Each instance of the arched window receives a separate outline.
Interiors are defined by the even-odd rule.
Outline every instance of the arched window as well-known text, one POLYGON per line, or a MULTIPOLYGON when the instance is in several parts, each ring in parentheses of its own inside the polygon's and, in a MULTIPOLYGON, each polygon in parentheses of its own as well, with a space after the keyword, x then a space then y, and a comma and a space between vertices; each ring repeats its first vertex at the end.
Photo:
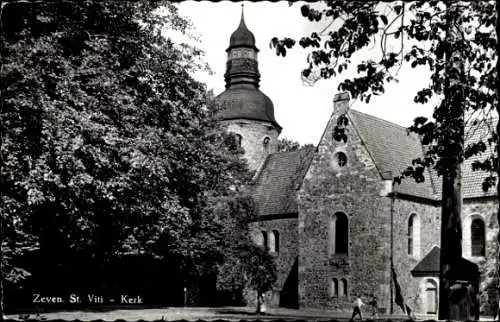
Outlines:
POLYGON ((409 255, 413 255, 413 242, 414 242, 413 238, 413 234, 414 222, 415 214, 412 214, 409 219, 408 224, 408 235, 407 233, 408 241, 408 253, 409 255))
POLYGON ((347 286, 347 280, 344 278, 343 277, 340 281, 340 286, 339 295, 342 296, 346 297, 348 293, 347 286))
POLYGON ((348 221, 347 217, 344 213, 338 212, 332 217, 330 221, 329 232, 329 243, 330 241, 329 250, 330 254, 348 254, 348 232, 349 230, 348 225, 348 221))
POLYGON ((263 146, 266 147, 268 146, 270 142, 270 138, 269 137, 265 137, 263 141, 263 146))
POLYGON ((266 231, 262 231, 261 234, 262 232, 263 247, 267 249, 269 247, 268 242, 268 236, 266 231))
POLYGON ((483 219, 477 218, 472 221, 471 226, 471 256, 485 256, 485 225, 483 219))
POLYGON ((280 240, 279 237, 279 233, 277 230, 273 230, 270 235, 269 237, 270 243, 270 251, 273 252, 279 252, 279 244, 280 240))
POLYGON ((438 294, 437 283, 433 280, 427 280, 425 284, 425 288, 424 289, 425 295, 424 299, 425 303, 426 311, 427 314, 433 314, 437 313, 438 302, 437 304, 438 297, 437 294, 438 294))
POLYGON ((264 241, 263 234, 260 232, 254 232, 253 236, 255 244, 259 246, 264 246, 264 241))
POLYGON ((336 240, 336 245, 335 252, 338 254, 347 254, 348 252, 348 221, 347 216, 343 213, 336 213, 335 217, 337 217, 335 230, 336 240))
POLYGON ((412 256, 415 258, 420 258, 420 220, 418 214, 412 213, 408 219, 407 242, 407 249, 408 255, 412 256))
POLYGON ((330 297, 335 297, 339 295, 339 284, 337 279, 335 278, 334 277, 331 281, 330 286, 330 297))

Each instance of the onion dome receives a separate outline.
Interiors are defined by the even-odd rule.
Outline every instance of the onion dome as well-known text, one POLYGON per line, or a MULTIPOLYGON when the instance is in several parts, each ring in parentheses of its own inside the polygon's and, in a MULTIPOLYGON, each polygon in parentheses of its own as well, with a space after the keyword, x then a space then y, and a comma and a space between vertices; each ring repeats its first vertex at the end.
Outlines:
POLYGON ((255 38, 253 34, 247 27, 245 23, 243 8, 242 10, 240 23, 238 27, 233 33, 230 38, 230 44, 226 52, 235 47, 245 47, 252 48, 258 50, 255 45, 255 38))
POLYGON ((238 27, 231 36, 230 40, 230 44, 227 50, 228 56, 225 76, 226 86, 226 90, 215 99, 222 108, 218 115, 219 119, 228 120, 242 119, 269 122, 281 132, 281 128, 274 118, 274 106, 270 98, 259 89, 260 75, 258 68, 257 54, 258 50, 255 45, 255 38, 253 34, 247 27, 244 21, 243 8, 240 23, 238 27))
POLYGON ((276 122, 274 115, 274 105, 269 97, 253 86, 240 84, 239 86, 233 86, 227 89, 217 97, 217 102, 221 105, 222 109, 219 114, 219 118, 224 120, 239 119, 254 120, 268 122, 272 124, 281 130, 281 126, 276 122))

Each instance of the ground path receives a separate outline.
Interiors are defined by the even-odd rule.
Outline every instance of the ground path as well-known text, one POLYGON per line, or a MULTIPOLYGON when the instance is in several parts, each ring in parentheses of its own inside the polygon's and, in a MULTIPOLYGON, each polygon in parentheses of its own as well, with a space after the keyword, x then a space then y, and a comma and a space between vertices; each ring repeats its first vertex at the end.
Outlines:
MULTIPOLYGON (((255 309, 250 307, 236 307, 202 308, 195 307, 181 308, 174 307, 172 308, 132 309, 109 309, 101 308, 97 310, 53 312, 47 313, 41 313, 41 317, 47 320, 61 319, 71 321, 76 319, 85 321, 101 319, 107 321, 121 320, 132 321, 142 320, 149 321, 159 320, 163 319, 168 321, 179 320, 197 321, 198 320, 229 320, 233 321, 246 320, 302 320, 325 321, 329 320, 348 321, 350 317, 350 313, 343 313, 321 310, 298 310, 279 308, 270 308, 267 315, 258 315, 254 314, 255 309)), ((407 321, 405 315, 380 315, 378 320, 407 321)), ((6 315, 10 319, 19 319, 20 315, 6 315)), ((491 317, 480 318, 485 321, 492 321, 491 317)), ((421 316, 418 320, 427 320, 429 317, 421 316)), ((369 315, 365 315, 365 321, 371 320, 369 315)), ((35 314, 28 317, 35 318, 35 314)))

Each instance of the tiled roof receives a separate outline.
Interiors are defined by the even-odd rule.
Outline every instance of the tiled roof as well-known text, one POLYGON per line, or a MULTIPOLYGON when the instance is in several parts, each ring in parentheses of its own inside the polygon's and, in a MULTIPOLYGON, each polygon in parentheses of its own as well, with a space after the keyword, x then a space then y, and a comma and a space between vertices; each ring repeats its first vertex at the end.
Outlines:
MULTIPOLYGON (((408 133, 406 128, 376 117, 350 109, 349 114, 353 126, 360 136, 362 141, 373 160, 383 179, 390 180, 412 164, 412 160, 423 155, 424 149, 417 135, 413 133, 408 133)), ((297 211, 296 196, 296 190, 300 185, 312 159, 314 152, 313 148, 298 151, 272 154, 267 159, 258 175, 254 189, 254 195, 258 215, 266 215, 293 213, 297 211)), ((400 185, 395 184, 394 191, 402 194, 434 200, 441 200, 441 191, 442 177, 438 177, 434 169, 429 169, 425 174, 425 182, 417 183, 411 178, 404 179, 400 185)), ((482 191, 482 182, 488 173, 481 171, 472 171, 471 164, 476 160, 481 160, 495 151, 493 146, 480 155, 467 159, 462 166, 462 185, 464 198, 472 198, 495 195, 494 187, 487 194, 482 191)), ((466 145, 481 139, 486 142, 491 132, 487 124, 496 124, 496 120, 467 127, 466 132, 466 145)))
MULTIPOLYGON (((389 179, 402 173, 407 167, 412 165, 412 160, 423 155, 423 148, 418 136, 413 133, 408 133, 406 128, 376 117, 354 110, 350 110, 348 114, 353 123, 353 126, 360 136, 362 141, 367 149, 383 179, 389 179)), ((417 184, 412 178, 403 179, 400 185, 396 184, 394 188, 396 192, 424 198, 435 199, 435 188, 429 172, 425 173, 425 182, 417 184)))
MULTIPOLYGON (((414 276, 439 276, 440 272, 440 249, 438 246, 434 246, 431 250, 415 267, 410 273, 414 276)), ((453 279, 458 280, 474 280, 474 277, 479 274, 478 266, 472 262, 464 258, 461 258, 459 264, 454 268, 457 268, 449 272, 449 276, 453 279)))
MULTIPOLYGON (((376 117, 353 110, 349 110, 349 115, 379 171, 383 179, 390 179, 389 171, 392 171, 393 176, 398 175, 411 164, 412 160, 423 155, 425 147, 423 147, 419 138, 415 133, 408 133, 406 128, 376 117)), ((494 145, 488 147, 486 152, 466 159, 462 166, 462 180, 463 198, 474 198, 495 195, 495 187, 491 188, 486 194, 482 189, 482 182, 490 174, 483 171, 472 171, 472 163, 477 160, 483 160, 494 152, 494 145)), ((400 185, 395 184, 395 191, 403 194, 437 200, 441 200, 442 177, 439 177, 434 169, 429 169, 425 174, 425 182, 417 183, 411 178, 404 179, 400 185)), ((487 145, 487 140, 491 135, 491 130, 495 127, 497 119, 479 122, 475 125, 468 125, 465 131, 465 146, 483 140, 487 145)))
POLYGON ((275 119, 274 112, 274 106, 270 98, 257 88, 250 84, 238 84, 230 87, 216 97, 216 101, 220 104, 222 108, 217 117, 225 120, 236 119, 258 120, 272 123, 280 129, 282 128, 275 119))
POLYGON ((434 246, 431 250, 415 267, 411 272, 413 276, 435 276, 433 275, 439 276, 440 268, 440 249, 438 246, 434 246))
POLYGON ((466 146, 470 144, 475 143, 481 140, 486 144, 487 150, 479 155, 477 155, 465 160, 462 169, 462 180, 463 198, 471 198, 496 195, 496 187, 491 187, 487 193, 482 190, 482 184, 484 179, 489 176, 489 173, 484 171, 472 171, 472 163, 477 160, 481 161, 486 159, 490 155, 495 154, 495 148, 494 144, 490 146, 488 145, 487 141, 491 136, 491 131, 495 129, 497 120, 495 117, 494 119, 481 121, 474 125, 469 126, 465 131, 466 146))
POLYGON ((256 206, 256 211, 257 215, 269 215, 293 213, 297 212, 297 190, 300 186, 314 154, 315 148, 311 147, 296 151, 277 153, 268 156, 256 180, 253 193, 256 206))

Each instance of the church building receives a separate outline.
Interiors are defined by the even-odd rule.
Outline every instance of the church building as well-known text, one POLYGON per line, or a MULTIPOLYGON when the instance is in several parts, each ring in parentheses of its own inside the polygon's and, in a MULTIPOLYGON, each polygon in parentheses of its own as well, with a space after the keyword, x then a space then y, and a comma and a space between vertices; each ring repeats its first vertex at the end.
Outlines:
MULTIPOLYGON (((396 303, 396 279, 406 304, 418 315, 435 318, 438 310, 441 200, 441 179, 432 169, 425 173, 425 182, 417 183, 410 179, 403 180, 401 184, 393 184, 392 179, 410 165, 412 160, 423 155, 424 148, 418 136, 407 133, 406 128, 350 108, 348 93, 337 93, 333 99, 333 111, 317 147, 277 153, 278 138, 282 129, 274 116, 274 104, 259 88, 258 50, 253 33, 247 28, 242 12, 240 24, 230 37, 227 53, 226 88, 216 99, 222 110, 219 115, 220 121, 229 131, 236 133, 251 169, 256 171, 253 194, 259 219, 251 228, 256 242, 266 247, 274 257, 278 270, 278 281, 266 299, 270 305, 297 308, 318 308, 340 311, 351 311, 353 296, 358 295, 367 303, 372 295, 377 297, 380 313, 403 313, 396 303), (339 116, 344 114, 348 117, 347 142, 338 142, 333 137, 333 130, 339 116)), ((472 158, 463 163, 462 245, 465 262, 478 264, 481 275, 480 292, 482 313, 490 313, 490 302, 497 302, 496 285, 491 285, 485 264, 497 256, 496 235, 499 231, 496 217, 497 205, 495 191, 483 192, 481 184, 485 174, 471 171, 472 158)), ((466 131, 470 142, 488 135, 485 128, 466 131)))

